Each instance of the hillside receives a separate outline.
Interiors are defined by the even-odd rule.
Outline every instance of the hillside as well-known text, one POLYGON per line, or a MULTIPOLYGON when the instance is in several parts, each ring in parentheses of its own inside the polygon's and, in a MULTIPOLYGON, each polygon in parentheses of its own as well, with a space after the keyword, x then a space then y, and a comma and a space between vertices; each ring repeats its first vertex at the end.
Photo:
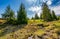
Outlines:
POLYGON ((16 26, 12 25, 8 25, 5 27, 0 29, 0 39, 60 39, 60 34, 59 29, 60 31, 59 27, 60 29, 60 20, 51 22, 46 22, 39 20, 34 20, 36 21, 32 20, 29 20, 28 25, 14 25, 16 26), (20 27, 21 26, 23 27, 20 27))

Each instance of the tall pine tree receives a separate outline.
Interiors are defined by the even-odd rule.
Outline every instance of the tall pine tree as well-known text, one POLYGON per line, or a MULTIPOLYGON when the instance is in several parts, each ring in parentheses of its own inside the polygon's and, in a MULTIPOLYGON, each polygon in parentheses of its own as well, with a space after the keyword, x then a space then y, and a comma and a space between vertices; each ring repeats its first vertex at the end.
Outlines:
POLYGON ((42 19, 42 12, 40 15, 40 19, 42 19))
POLYGON ((41 18, 45 21, 52 21, 53 20, 51 14, 50 10, 46 3, 43 3, 42 8, 42 16, 41 14, 42 17, 41 18))
POLYGON ((2 15, 2 18, 6 18, 6 19, 10 17, 9 15, 11 10, 10 5, 8 5, 5 11, 2 15))
POLYGON ((34 18, 35 17, 30 18, 33 20, 34 18))
POLYGON ((52 16, 54 20, 57 20, 57 16, 56 16, 54 11, 52 11, 52 16))
POLYGON ((36 12, 35 17, 35 19, 39 19, 39 17, 36 12))
POLYGON ((21 4, 19 11, 17 13, 17 20, 18 24, 27 24, 28 20, 27 22, 27 14, 26 13, 24 4, 21 4))
POLYGON ((3 18, 7 19, 7 23, 12 24, 12 23, 13 22, 15 18, 14 15, 15 17, 14 12, 10 7, 10 5, 8 5, 5 11, 2 15, 2 19, 3 18))

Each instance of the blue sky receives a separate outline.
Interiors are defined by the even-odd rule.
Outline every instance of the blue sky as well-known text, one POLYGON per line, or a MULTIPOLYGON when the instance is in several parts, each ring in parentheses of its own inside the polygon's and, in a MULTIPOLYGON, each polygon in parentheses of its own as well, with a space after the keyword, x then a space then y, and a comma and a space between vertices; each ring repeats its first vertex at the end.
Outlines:
POLYGON ((55 11, 56 15, 60 15, 60 0, 0 0, 0 16, 1 18, 1 14, 4 13, 5 10, 8 5, 10 5, 12 10, 16 13, 14 14, 17 14, 17 12, 19 9, 21 3, 23 3, 25 5, 27 13, 27 16, 31 18, 31 17, 35 15, 36 12, 39 16, 42 11, 41 5, 43 2, 47 2, 47 6, 48 5, 50 9, 55 11))

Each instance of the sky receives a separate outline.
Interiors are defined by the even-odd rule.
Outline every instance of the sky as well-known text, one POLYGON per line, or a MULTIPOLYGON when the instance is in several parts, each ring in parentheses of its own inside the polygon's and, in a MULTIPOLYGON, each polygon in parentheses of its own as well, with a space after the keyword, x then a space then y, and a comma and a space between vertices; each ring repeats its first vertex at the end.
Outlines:
POLYGON ((25 10, 26 8, 27 15, 29 18, 34 17, 35 13, 39 14, 38 15, 39 17, 42 11, 42 7, 41 6, 43 2, 46 2, 50 9, 55 11, 56 16, 57 15, 60 15, 60 0, 0 0, 0 17, 1 19, 1 14, 3 14, 4 13, 7 6, 10 5, 11 8, 15 13, 16 16, 18 10, 19 10, 20 5, 22 2, 25 6, 25 10))

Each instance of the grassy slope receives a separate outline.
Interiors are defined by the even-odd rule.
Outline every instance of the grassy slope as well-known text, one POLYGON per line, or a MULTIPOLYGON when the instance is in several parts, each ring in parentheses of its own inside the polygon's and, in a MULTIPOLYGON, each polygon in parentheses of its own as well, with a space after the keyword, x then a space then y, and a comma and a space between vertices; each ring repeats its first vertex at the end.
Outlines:
MULTIPOLYGON (((44 22, 40 20, 35 20, 35 21, 31 20, 28 21, 28 25, 26 25, 24 26, 25 27, 19 28, 19 26, 17 27, 8 26, 0 30, 0 34, 4 35, 0 37, 0 39, 16 39, 17 38, 17 39, 27 39, 31 35, 34 36, 35 35, 41 36, 46 33, 49 35, 48 33, 49 33, 53 35, 53 37, 56 37, 57 38, 57 34, 55 33, 53 34, 49 32, 56 32, 58 30, 58 28, 60 28, 60 21, 53 21, 53 22, 44 22), (47 27, 44 27, 44 28, 40 29, 40 27, 39 26, 35 26, 36 24, 41 24, 42 23, 44 24, 44 26, 49 25, 47 27), (56 28, 53 29, 53 25, 55 26, 56 25, 56 28), (47 31, 50 31, 47 33, 47 31), (32 25, 34 25, 33 27, 32 25), (53 29, 52 31, 51 29, 53 29), (13 32, 15 30, 15 32, 13 32), (5 34, 3 34, 4 32, 5 34), (51 31, 50 30, 51 30, 51 31)), ((48 38, 50 38, 49 36, 48 38)), ((21 25, 20 25, 21 26, 21 25)), ((23 25, 22 25, 23 26, 23 25)))

